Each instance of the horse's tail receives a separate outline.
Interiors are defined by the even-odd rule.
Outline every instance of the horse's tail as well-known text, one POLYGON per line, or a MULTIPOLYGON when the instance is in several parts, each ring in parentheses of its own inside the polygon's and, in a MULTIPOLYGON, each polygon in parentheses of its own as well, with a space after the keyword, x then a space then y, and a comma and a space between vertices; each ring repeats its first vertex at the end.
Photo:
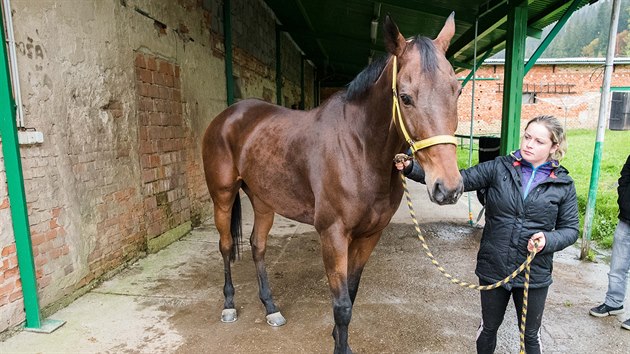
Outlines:
POLYGON ((240 193, 237 192, 232 208, 231 216, 230 231, 232 238, 232 247, 230 255, 230 261, 233 262, 238 258, 239 260, 242 246, 242 214, 240 197, 240 193))

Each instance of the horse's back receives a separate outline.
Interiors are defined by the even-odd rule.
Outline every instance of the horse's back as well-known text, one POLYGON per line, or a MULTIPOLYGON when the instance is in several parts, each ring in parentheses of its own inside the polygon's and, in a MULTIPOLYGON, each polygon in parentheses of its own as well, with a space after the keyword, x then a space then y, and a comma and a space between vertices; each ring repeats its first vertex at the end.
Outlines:
MULTIPOLYGON (((203 154, 204 160, 217 158, 216 154, 220 153, 233 155, 237 158, 243 146, 249 141, 257 140, 262 131, 263 127, 279 123, 282 117, 290 114, 291 110, 256 99, 247 99, 230 106, 214 118, 206 130, 203 140, 203 154)), ((273 129, 273 127, 267 127, 266 130, 273 129)))

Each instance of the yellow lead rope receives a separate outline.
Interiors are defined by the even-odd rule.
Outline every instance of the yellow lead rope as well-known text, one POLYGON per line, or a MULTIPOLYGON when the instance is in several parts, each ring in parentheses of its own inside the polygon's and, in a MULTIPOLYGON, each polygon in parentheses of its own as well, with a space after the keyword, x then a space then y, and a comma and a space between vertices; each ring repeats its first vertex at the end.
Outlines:
POLYGON ((519 266, 514 272, 504 279, 494 284, 482 286, 473 284, 459 280, 451 275, 440 265, 431 252, 422 234, 414 211, 410 193, 409 193, 404 175, 400 173, 405 194, 411 217, 418 237, 421 242, 426 254, 441 273, 453 283, 469 289, 474 289, 482 291, 495 289, 514 279, 521 272, 525 271, 525 276, 522 311, 520 327, 520 354, 525 354, 525 332, 530 274, 530 266, 532 261, 535 256, 538 245, 537 240, 533 251, 529 253, 524 263, 519 266))

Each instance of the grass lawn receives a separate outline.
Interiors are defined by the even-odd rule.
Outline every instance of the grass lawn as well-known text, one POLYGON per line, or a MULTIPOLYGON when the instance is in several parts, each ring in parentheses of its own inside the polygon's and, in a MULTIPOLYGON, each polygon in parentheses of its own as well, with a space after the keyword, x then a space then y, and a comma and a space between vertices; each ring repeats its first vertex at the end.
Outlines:
MULTIPOLYGON (((596 205, 591 236, 601 247, 610 247, 612 243, 613 233, 617 223, 618 208, 617 203, 617 181, 620 175, 621 168, 630 152, 630 131, 614 131, 606 130, 603 147, 600 172, 598 182, 596 205)), ((569 145, 567 154, 561 164, 569 170, 570 176, 574 179, 577 192, 581 223, 580 238, 582 234, 582 228, 590 184, 596 132, 595 130, 570 130, 567 132, 569 145)), ((464 140, 462 147, 458 148, 458 163, 461 168, 468 167, 469 160, 468 141, 464 140)), ((478 164, 478 151, 474 150, 472 156, 472 165, 478 164)), ((475 144, 474 149, 478 149, 475 144)))

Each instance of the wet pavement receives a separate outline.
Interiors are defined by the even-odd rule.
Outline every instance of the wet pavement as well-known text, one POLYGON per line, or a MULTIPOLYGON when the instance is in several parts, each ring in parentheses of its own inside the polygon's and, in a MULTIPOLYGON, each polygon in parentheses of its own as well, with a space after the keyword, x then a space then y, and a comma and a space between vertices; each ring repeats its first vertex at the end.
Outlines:
MULTIPOLYGON (((20 332, 0 343, 0 353, 331 353, 333 345, 331 334, 333 326, 331 302, 322 262, 318 235, 311 226, 277 217, 269 239, 266 263, 275 301, 288 323, 275 329, 266 324, 264 309, 258 298, 255 272, 249 249, 245 249, 242 259, 232 266, 239 320, 230 324, 221 323, 223 268, 218 249, 218 237, 211 220, 167 248, 138 261, 52 316, 68 323, 51 334, 20 332)), ((480 312, 478 292, 453 285, 433 266, 425 254, 403 203, 379 243, 366 266, 353 312, 349 341, 354 353, 473 353, 480 312)), ((577 259, 580 243, 556 255, 554 277, 543 320, 542 339, 545 353, 629 353, 630 332, 619 327, 630 314, 597 319, 588 315, 588 310, 602 301, 606 290, 608 266, 604 263, 581 262, 577 259)), ((468 200, 465 195, 456 205, 440 207, 429 203, 423 186, 413 183, 410 187, 423 233, 435 256, 449 272, 460 279, 475 283, 474 268, 481 228, 468 225, 468 200)), ((511 303, 499 333, 496 353, 518 353, 518 331, 514 309, 511 303)), ((249 234, 251 227, 251 208, 244 202, 244 233, 249 234)), ((471 203, 475 215, 481 209, 475 199, 471 203)))

